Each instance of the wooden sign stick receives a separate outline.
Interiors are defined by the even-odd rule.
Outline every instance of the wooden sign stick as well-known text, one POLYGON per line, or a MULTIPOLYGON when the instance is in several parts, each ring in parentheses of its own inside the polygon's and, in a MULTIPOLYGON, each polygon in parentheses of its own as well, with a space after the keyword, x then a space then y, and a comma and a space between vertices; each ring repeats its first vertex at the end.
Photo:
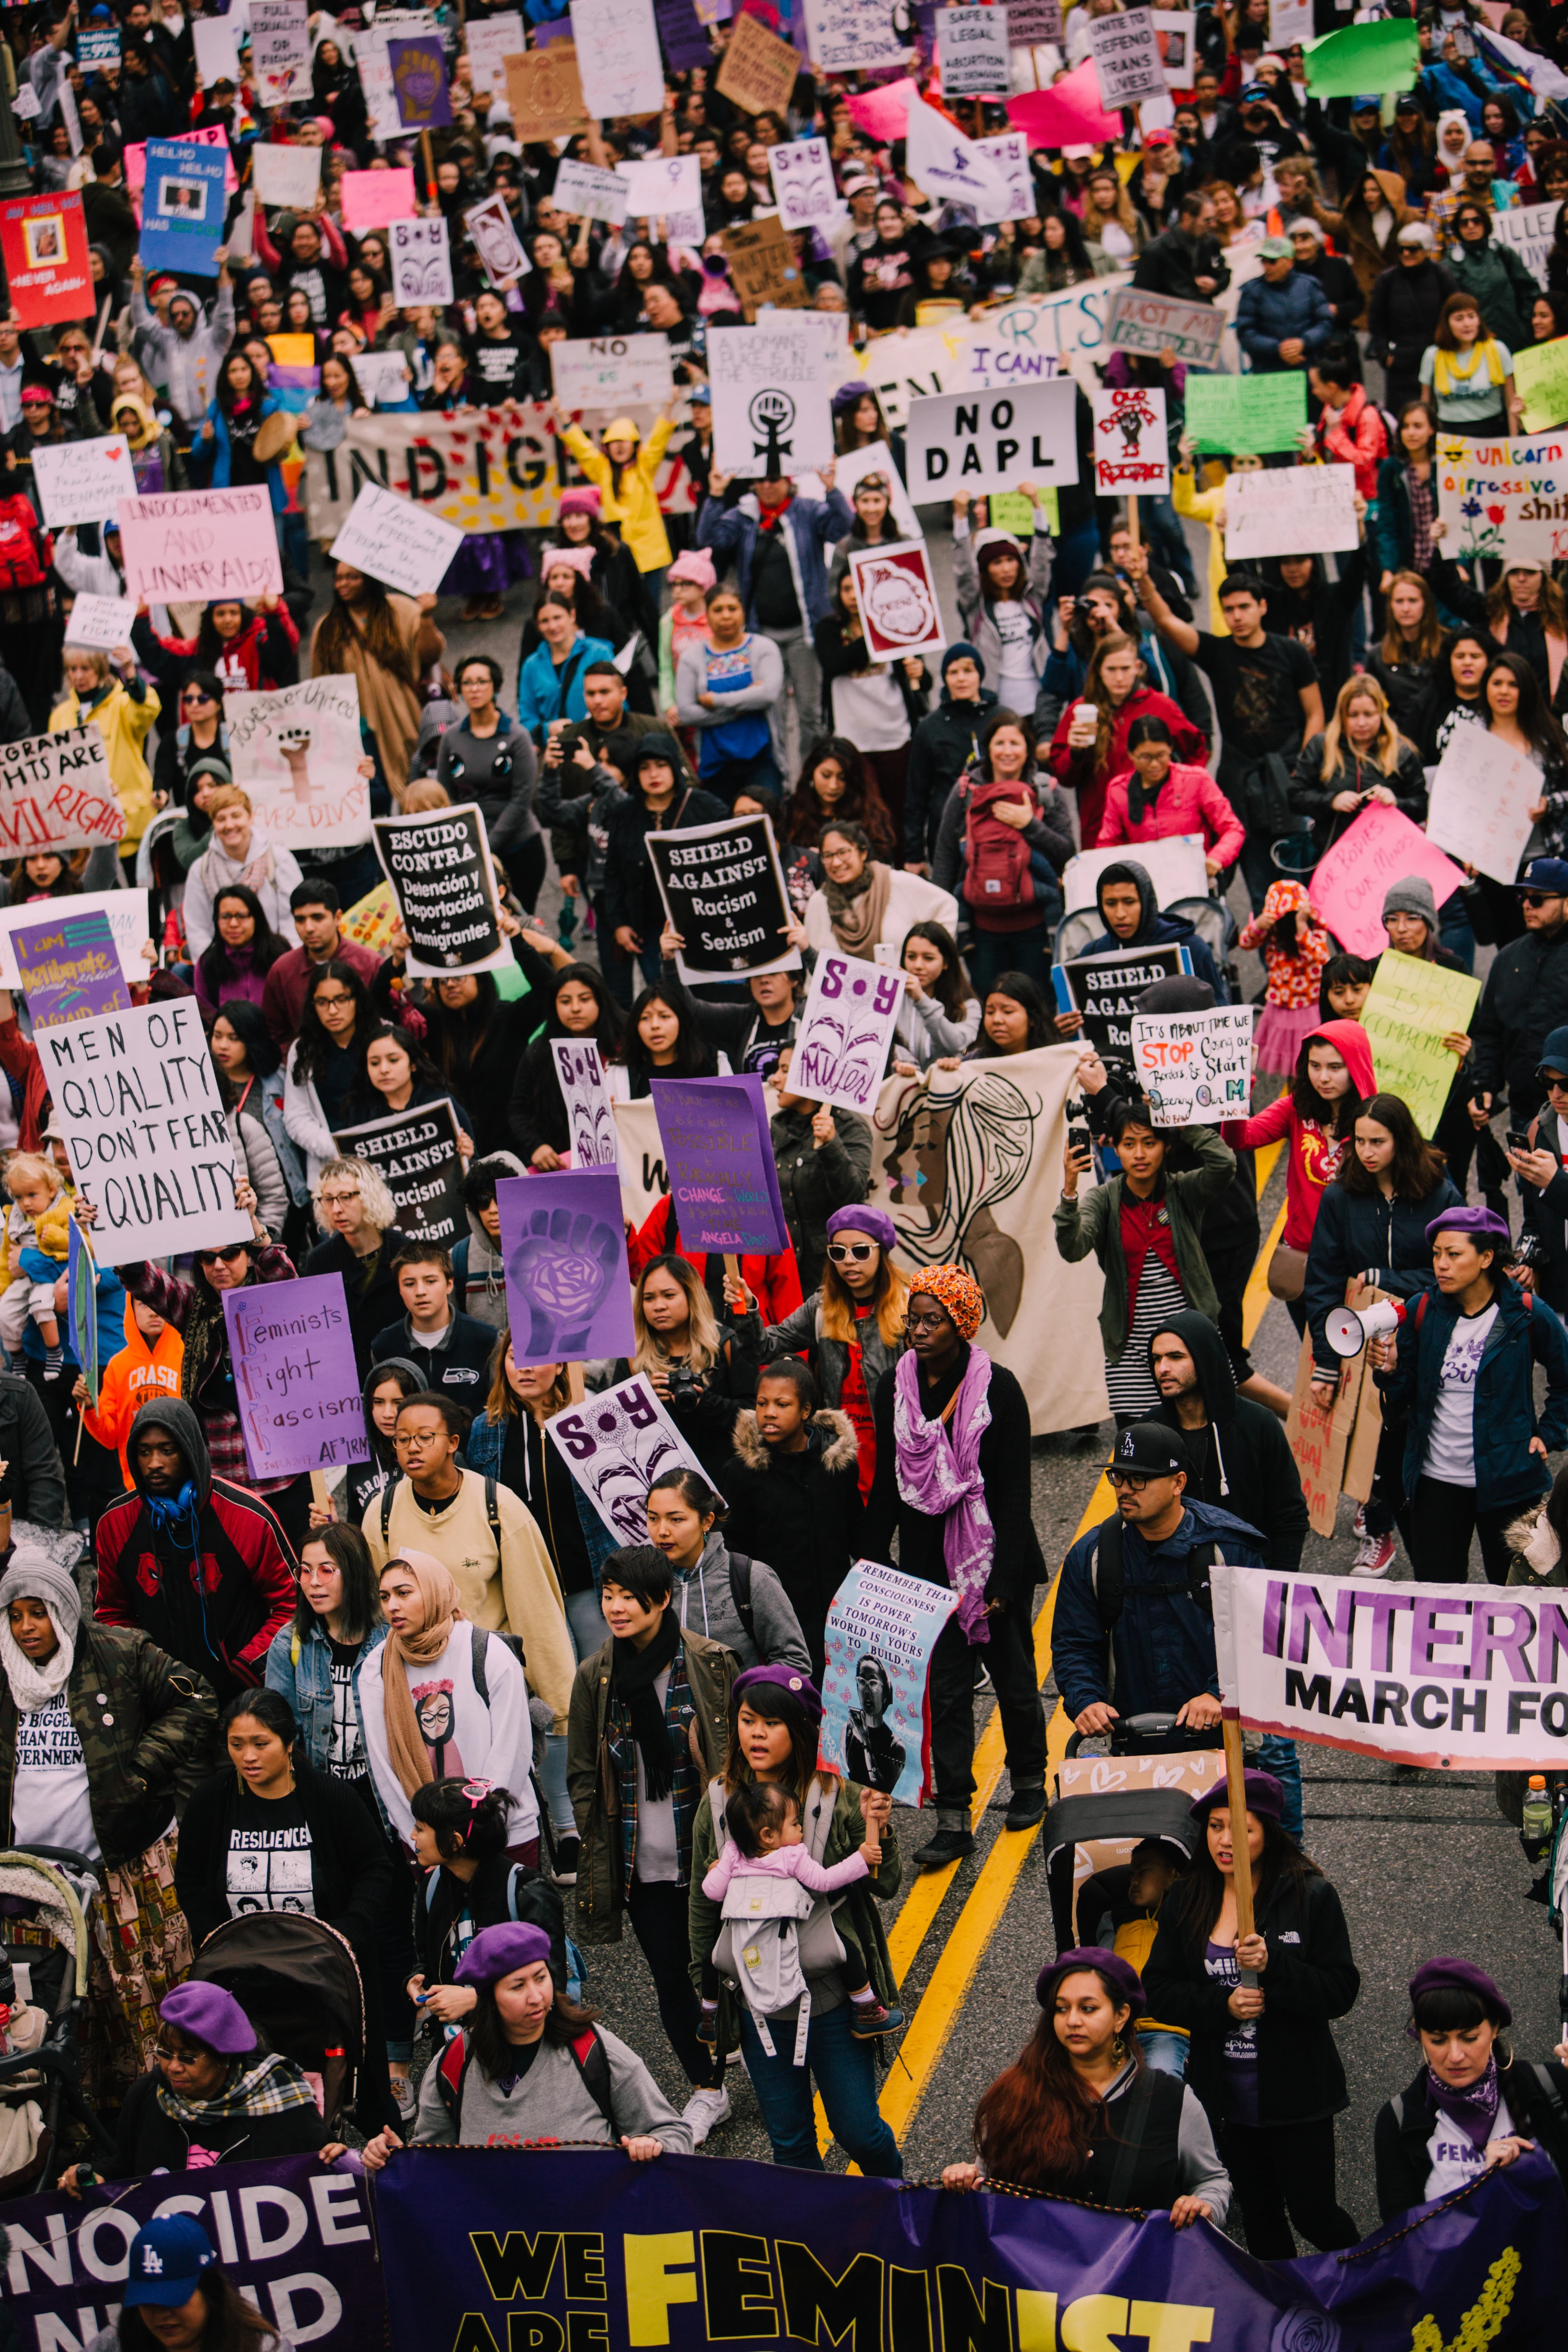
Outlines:
MULTIPOLYGON (((1237 1940, 1254 1934, 1253 1888, 1247 1834, 1247 1810, 1244 1781, 1245 1758, 1240 1724, 1227 1719, 1223 1726, 1226 1770, 1228 1807, 1231 1826, 1237 1940)), ((1243 1985, 1255 1988, 1258 1980, 1257 1971, 1242 1970, 1237 1980, 1243 1985)))

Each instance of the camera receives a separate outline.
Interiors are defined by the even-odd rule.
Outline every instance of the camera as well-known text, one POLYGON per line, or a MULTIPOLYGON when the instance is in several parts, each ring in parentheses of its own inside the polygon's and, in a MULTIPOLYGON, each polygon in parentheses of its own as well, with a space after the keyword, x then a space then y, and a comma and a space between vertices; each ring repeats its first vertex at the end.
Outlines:
POLYGON ((707 1384, 705 1375, 696 1372, 686 1363, 675 1362, 670 1365, 668 1372, 668 1402, 672 1408, 694 1403, 702 1394, 707 1384))

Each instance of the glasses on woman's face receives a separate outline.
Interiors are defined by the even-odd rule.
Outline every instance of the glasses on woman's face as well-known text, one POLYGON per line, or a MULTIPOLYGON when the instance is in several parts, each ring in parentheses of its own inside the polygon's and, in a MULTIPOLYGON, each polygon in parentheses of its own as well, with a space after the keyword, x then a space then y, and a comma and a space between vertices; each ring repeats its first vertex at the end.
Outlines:
POLYGON ((187 690, 183 698, 185 709, 193 709, 208 704, 214 698, 202 690, 197 688, 187 690))
POLYGON ((318 1011, 344 1008, 353 1004, 354 998, 347 992, 340 990, 331 992, 321 991, 317 993, 314 1002, 318 1011))
POLYGON ((197 1263, 204 1266, 210 1266, 219 1263, 229 1264, 246 1255, 248 1244, 239 1244, 212 1250, 204 1250, 197 1253, 197 1263))
POLYGON ((910 1335, 929 1333, 934 1335, 942 1329, 949 1318, 944 1314, 939 1311, 928 1314, 911 1312, 907 1316, 906 1329, 910 1335))
POLYGON ((824 866, 830 866, 851 862, 860 854, 853 845, 846 845, 837 848, 822 850, 821 855, 824 866))
POLYGON ((827 1252, 830 1261, 837 1265, 848 1262, 863 1264, 870 1260, 874 1255, 876 1245, 868 1244, 830 1244, 827 1252))

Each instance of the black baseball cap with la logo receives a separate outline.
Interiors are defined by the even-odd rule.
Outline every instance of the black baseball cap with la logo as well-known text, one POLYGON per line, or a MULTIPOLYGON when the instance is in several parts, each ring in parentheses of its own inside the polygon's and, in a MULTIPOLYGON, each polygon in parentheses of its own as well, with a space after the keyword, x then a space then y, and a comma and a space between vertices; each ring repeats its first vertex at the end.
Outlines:
POLYGON ((1145 1476, 1162 1477, 1181 1474, 1192 1476, 1192 1461, 1180 1435, 1161 1423, 1146 1422, 1131 1424, 1118 1434, 1110 1459, 1102 1466, 1107 1470, 1121 1470, 1145 1476))

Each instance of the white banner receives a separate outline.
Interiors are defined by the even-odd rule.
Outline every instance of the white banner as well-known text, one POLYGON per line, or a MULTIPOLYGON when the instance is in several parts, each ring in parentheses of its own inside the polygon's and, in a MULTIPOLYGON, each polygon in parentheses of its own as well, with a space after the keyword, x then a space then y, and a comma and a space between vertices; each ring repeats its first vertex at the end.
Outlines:
POLYGON ((1532 1587, 1358 1583, 1344 1576, 1280 1575, 1216 1563, 1212 1572, 1215 1633, 1223 1706, 1243 1727, 1430 1769, 1543 1771, 1560 1769, 1568 1757, 1568 1593, 1532 1587))
POLYGON ((1133 1067, 1159 1129, 1217 1124, 1226 1118, 1246 1118, 1250 1097, 1253 1030, 1252 1006, 1219 1006, 1189 1013, 1135 1013, 1131 1024, 1133 1067))
POLYGON ((366 404, 373 409, 384 401, 389 403, 401 400, 411 379, 408 361, 401 351, 375 353, 356 353, 350 362, 366 404))
POLYGON ((1167 90, 1191 89, 1197 67, 1195 49, 1195 14, 1155 9, 1151 13, 1160 55, 1167 90))
POLYGON ((447 226, 445 218, 438 215, 396 220, 389 224, 384 233, 391 260, 393 298, 398 308, 441 307, 453 301, 453 287, 447 226))
MULTIPOLYGON (((71 730, 0 744, 0 857, 25 857, 36 850, 93 847, 122 839, 126 822, 110 774, 102 735, 95 721, 71 730)), ((146 902, 142 893, 138 948, 146 934, 146 902)), ((79 896, 68 902, 71 914, 89 910, 87 898, 79 896)), ((135 977, 145 978, 146 966, 138 962, 135 977)), ((40 910, 36 903, 26 911, 37 920, 40 910)), ((68 642, 82 642, 68 631, 68 642)))
POLYGON ((220 79, 227 79, 237 88, 241 78, 237 33, 237 14, 233 11, 226 16, 205 16, 191 18, 190 25, 195 48, 196 67, 205 90, 209 92, 220 79))
POLYGON ((100 524, 116 515, 120 499, 135 495, 136 484, 128 441, 122 433, 80 440, 35 445, 28 453, 37 490, 41 520, 52 530, 84 524, 100 524))
POLYGON ((1347 464, 1330 464, 1230 475, 1226 487, 1226 555, 1233 567, 1264 558, 1353 551, 1358 543, 1354 468, 1347 464))
POLYGON ((752 326, 710 328, 708 338, 709 373, 712 394, 713 462, 724 473, 765 479, 773 468, 781 478, 828 464, 834 456, 831 409, 823 374, 820 339, 814 331, 798 331, 781 318, 752 326))
POLYGON ((998 203, 1004 192, 1000 175, 974 141, 967 138, 916 93, 909 100, 906 142, 906 174, 926 196, 940 200, 954 200, 978 208, 983 202, 998 203))
POLYGON ((1545 791, 1541 770, 1527 757, 1511 750, 1486 729, 1466 725, 1456 728, 1430 785, 1426 833, 1429 838, 1461 862, 1511 889, 1532 830, 1531 810, 1545 791))
POLYGON ((906 425, 910 493, 917 503, 949 499, 956 490, 977 494, 1012 490, 1025 481, 1043 488, 1075 485, 1079 478, 1075 383, 1068 377, 1018 385, 1005 392, 942 394, 911 402, 906 425))
POLYGON ((424 508, 371 483, 364 483, 331 546, 331 556, 413 598, 437 591, 465 537, 462 529, 424 508))
POLYGON ((1439 518, 1447 524, 1443 551, 1456 562, 1468 563, 1475 558, 1522 558, 1550 565, 1568 553, 1568 430, 1560 427, 1529 439, 1495 440, 1439 435, 1436 446, 1439 518))
POLYGON ((815 1101, 843 1107, 869 1118, 874 1115, 904 988, 903 972, 836 952, 819 954, 796 1030, 789 1080, 790 1091, 815 1101))
POLYGON ((255 831, 264 843, 296 847, 354 846, 371 840, 369 780, 358 772, 364 756, 356 679, 351 676, 323 676, 270 692, 230 691, 225 707, 234 781, 250 794, 255 831))
POLYGON ((660 406, 669 398, 673 386, 669 341, 659 332, 636 332, 624 335, 571 340, 550 346, 555 399, 564 410, 580 410, 611 406, 621 409, 641 405, 660 406))

